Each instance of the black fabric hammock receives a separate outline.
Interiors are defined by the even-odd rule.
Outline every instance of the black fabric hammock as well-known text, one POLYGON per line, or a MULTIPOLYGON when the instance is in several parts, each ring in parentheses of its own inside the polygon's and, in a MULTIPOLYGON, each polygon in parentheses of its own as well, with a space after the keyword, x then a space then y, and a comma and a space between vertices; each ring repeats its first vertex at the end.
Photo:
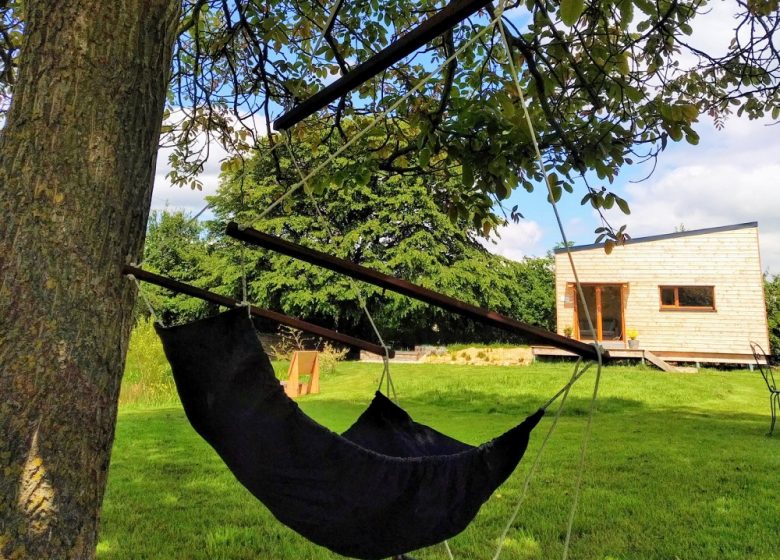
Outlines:
POLYGON ((365 559, 386 558, 438 543, 463 531, 494 490, 511 474, 526 450, 530 433, 545 413, 542 409, 494 440, 474 448, 413 421, 407 413, 378 392, 370 406, 342 436, 314 422, 284 393, 245 309, 239 308, 187 325, 158 329, 187 418, 198 433, 214 448, 239 481, 267 507, 276 518, 310 540, 342 555, 365 559))

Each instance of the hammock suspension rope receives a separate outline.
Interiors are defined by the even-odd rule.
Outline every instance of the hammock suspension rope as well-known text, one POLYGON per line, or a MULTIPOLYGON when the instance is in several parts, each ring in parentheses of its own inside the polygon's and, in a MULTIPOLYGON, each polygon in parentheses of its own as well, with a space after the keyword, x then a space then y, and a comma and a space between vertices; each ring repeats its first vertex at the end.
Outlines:
MULTIPOLYGON (((550 201, 574 277, 577 291, 590 331, 595 333, 592 320, 577 272, 572 253, 559 212, 548 173, 537 141, 535 132, 520 83, 519 76, 502 20, 500 16, 497 23, 506 53, 515 88, 523 109, 525 119, 528 126, 538 165, 544 179, 550 201)), ((593 418, 595 411, 602 370, 602 360, 601 341, 597 340, 595 346, 597 354, 597 368, 586 426, 581 441, 579 463, 576 473, 576 478, 574 494, 568 520, 562 560, 567 560, 569 551, 572 531, 581 493, 583 474, 585 470, 586 453, 592 430, 593 418)))

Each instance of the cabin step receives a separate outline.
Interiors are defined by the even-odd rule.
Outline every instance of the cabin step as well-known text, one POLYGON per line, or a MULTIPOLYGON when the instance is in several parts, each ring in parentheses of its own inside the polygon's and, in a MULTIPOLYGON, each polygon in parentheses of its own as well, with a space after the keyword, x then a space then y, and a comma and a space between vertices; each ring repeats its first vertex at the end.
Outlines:
POLYGON ((678 368, 668 363, 658 356, 648 350, 643 350, 644 359, 648 361, 663 371, 670 372, 679 372, 678 368))

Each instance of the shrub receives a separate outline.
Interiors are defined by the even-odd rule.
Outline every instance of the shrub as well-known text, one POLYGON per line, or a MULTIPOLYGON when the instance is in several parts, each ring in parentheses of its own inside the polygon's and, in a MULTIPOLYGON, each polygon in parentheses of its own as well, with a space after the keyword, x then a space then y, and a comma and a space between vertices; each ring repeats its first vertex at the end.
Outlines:
POLYGON ((325 341, 319 350, 320 354, 319 358, 321 375, 327 375, 335 373, 337 363, 344 360, 349 352, 349 348, 338 348, 325 341))
POLYGON ((278 330, 280 338, 279 343, 271 346, 270 351, 275 360, 285 361, 290 362, 295 351, 305 350, 305 336, 303 332, 297 329, 284 325, 280 325, 278 330))

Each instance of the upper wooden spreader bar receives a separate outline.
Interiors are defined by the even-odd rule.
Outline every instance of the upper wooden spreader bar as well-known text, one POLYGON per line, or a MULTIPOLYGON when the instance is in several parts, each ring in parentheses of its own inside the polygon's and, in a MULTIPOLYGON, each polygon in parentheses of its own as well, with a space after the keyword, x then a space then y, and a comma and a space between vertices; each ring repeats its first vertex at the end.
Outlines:
POLYGON ((275 130, 286 130, 346 94, 375 76, 472 15, 489 4, 491 0, 455 0, 431 17, 421 23, 384 49, 357 66, 338 79, 275 120, 274 125, 275 130))
MULTIPOLYGON (((521 334, 533 342, 549 344, 588 359, 598 359, 598 354, 594 346, 546 330, 467 303, 406 281, 306 247, 301 246, 251 228, 241 228, 234 222, 229 222, 226 232, 231 237, 281 253, 295 258, 413 298, 494 327, 517 334, 521 334)), ((607 351, 602 351, 602 358, 606 360, 608 355, 607 351)))
MULTIPOLYGON (((268 319, 323 338, 358 348, 381 356, 385 354, 382 346, 319 326, 311 323, 276 312, 250 305, 250 311, 252 315, 268 319)), ((169 289, 176 292, 185 294, 229 308, 239 307, 241 303, 235 299, 192 286, 130 265, 124 265, 123 274, 135 276, 137 279, 169 289)), ((389 357, 394 357, 394 351, 389 348, 389 357)))

